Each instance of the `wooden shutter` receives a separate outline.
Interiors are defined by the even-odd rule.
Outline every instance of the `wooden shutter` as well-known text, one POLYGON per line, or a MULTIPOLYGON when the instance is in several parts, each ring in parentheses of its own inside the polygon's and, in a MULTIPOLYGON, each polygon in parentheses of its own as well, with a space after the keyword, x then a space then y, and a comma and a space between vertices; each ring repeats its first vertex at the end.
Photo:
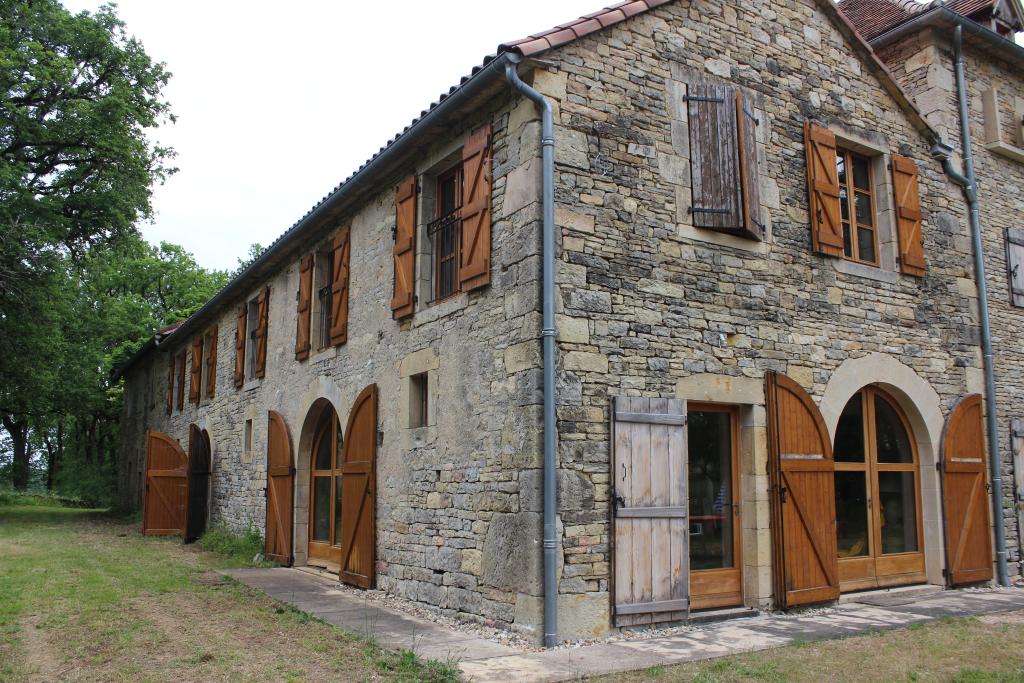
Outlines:
POLYGON ((193 424, 189 430, 188 485, 188 502, 186 510, 184 541, 188 543, 200 538, 206 530, 210 469, 210 448, 208 434, 193 424))
POLYGON ((311 346, 311 318, 312 308, 313 270, 315 258, 314 254, 307 254, 300 262, 298 299, 297 300, 297 324, 295 348, 295 358, 301 362, 309 357, 311 346))
POLYGON ((179 354, 177 360, 178 367, 177 390, 177 407, 179 411, 184 409, 185 386, 186 368, 186 353, 183 349, 179 354))
POLYGON ((143 534, 157 536, 183 534, 185 529, 188 492, 187 456, 178 443, 165 434, 149 430, 147 438, 146 474, 143 504, 143 534))
POLYGON ((809 218, 811 229, 813 250, 817 253, 837 257, 844 256, 844 243, 841 216, 840 189, 837 164, 837 149, 835 135, 828 129, 808 121, 804 123, 805 131, 805 148, 809 195, 809 218))
POLYGON ((294 468, 290 435, 283 416, 275 411, 268 411, 268 426, 265 552, 266 557, 285 566, 290 566, 293 560, 292 545, 294 468))
POLYGON ((1012 460, 1015 477, 1016 496, 1018 502, 1024 501, 1024 418, 1012 419, 1011 428, 1011 446, 1012 460))
POLYGON ((943 430, 942 447, 943 501, 948 579, 951 586, 990 581, 993 576, 993 561, 986 474, 986 457, 982 397, 978 394, 970 394, 961 398, 954 407, 943 430))
POLYGON ((839 591, 833 456, 831 442, 825 423, 814 401, 800 385, 785 375, 769 372, 766 377, 766 388, 773 539, 775 594, 778 607, 785 608, 837 599, 839 591))
POLYGON ((331 301, 332 311, 332 320, 330 333, 332 345, 340 345, 347 342, 348 315, 349 307, 350 252, 350 226, 343 226, 334 238, 331 281, 332 295, 331 301))
POLYGON ((1007 234, 1007 260, 1010 283, 1011 301, 1014 306, 1024 307, 1024 229, 1008 229, 1007 234))
POLYGON ((917 165, 913 159, 893 154, 892 161, 896 215, 900 255, 900 270, 905 274, 921 278, 926 272, 922 227, 922 216, 920 200, 917 165))
POLYGON ((689 84, 687 100, 690 144, 692 199, 691 211, 694 226, 731 231, 741 230, 744 225, 743 197, 736 104, 739 94, 734 88, 708 84, 689 84))
POLYGON ((169 354, 168 363, 167 391, 166 400, 166 412, 169 416, 173 412, 174 400, 175 359, 175 356, 169 354))
POLYGON ((258 317, 256 330, 255 367, 255 376, 262 379, 265 375, 268 339, 269 309, 270 290, 269 285, 261 291, 257 301, 258 317))
POLYGON ((462 150, 463 168, 463 192, 461 216, 461 251, 459 273, 460 286, 463 291, 469 291, 490 284, 491 244, 491 126, 484 126, 469 137, 462 150))
POLYGON ((410 176, 400 183, 396 191, 396 216, 395 243, 393 251, 394 269, 394 290, 391 306, 394 318, 399 319, 412 314, 414 310, 415 234, 416 228, 416 203, 417 185, 415 176, 410 176))
POLYGON ((345 434, 342 462, 342 505, 341 559, 339 577, 341 581, 365 588, 373 587, 375 575, 375 521, 376 475, 375 468, 377 437, 377 385, 370 385, 363 390, 354 403, 350 413, 345 434))
POLYGON ((737 145, 742 196, 743 221, 739 228, 740 233, 753 239, 761 239, 763 232, 760 209, 761 204, 756 135, 757 120, 754 111, 752 97, 737 89, 735 96, 737 127, 737 145))
POLYGON ((689 608, 689 534, 687 477, 686 404, 684 400, 616 397, 613 402, 613 478, 614 572, 613 576, 614 618, 616 627, 686 619, 689 608))
POLYGON ((208 354, 206 358, 207 374, 207 382, 206 391, 207 397, 212 398, 215 396, 216 388, 217 364, 218 340, 218 326, 214 325, 209 332, 209 345, 208 354))
POLYGON ((199 404, 201 393, 202 362, 203 352, 203 339, 201 335, 195 337, 192 342, 191 355, 190 377, 189 398, 190 403, 199 404))
POLYGON ((242 387, 245 380, 245 362, 246 340, 248 306, 248 302, 243 302, 240 306, 237 315, 236 323, 235 354, 234 383, 236 387, 242 387))

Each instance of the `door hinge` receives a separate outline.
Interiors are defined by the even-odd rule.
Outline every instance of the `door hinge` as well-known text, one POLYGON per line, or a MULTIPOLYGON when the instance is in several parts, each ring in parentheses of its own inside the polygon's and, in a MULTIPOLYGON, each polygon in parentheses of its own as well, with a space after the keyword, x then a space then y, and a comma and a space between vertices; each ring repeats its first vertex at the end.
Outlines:
POLYGON ((683 99, 688 102, 701 102, 720 103, 724 104, 726 99, 719 97, 695 96, 687 96, 683 99))

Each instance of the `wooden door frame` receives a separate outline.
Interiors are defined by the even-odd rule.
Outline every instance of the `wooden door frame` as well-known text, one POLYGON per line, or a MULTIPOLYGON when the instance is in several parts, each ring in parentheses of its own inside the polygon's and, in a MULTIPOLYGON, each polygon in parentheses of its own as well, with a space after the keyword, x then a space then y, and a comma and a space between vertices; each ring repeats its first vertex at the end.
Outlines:
MULTIPOLYGON (((691 568, 689 573, 690 585, 691 610, 695 610, 742 605, 743 601, 742 521, 740 454, 740 405, 710 402, 687 402, 687 415, 696 412, 721 413, 728 414, 730 419, 733 519, 733 552, 734 564, 732 568, 722 569, 695 570, 691 568), (695 590, 695 586, 702 586, 715 583, 716 580, 738 580, 739 590, 726 593, 706 593, 702 595, 695 590)), ((693 460, 687 455, 687 477, 693 460)), ((687 448, 691 447, 692 441, 687 437, 687 448)), ((689 496, 691 490, 688 484, 687 491, 689 496)), ((692 543, 687 546, 692 552, 692 543)))
POLYGON ((333 543, 335 536, 334 532, 336 495, 335 491, 336 479, 341 473, 337 466, 339 457, 338 440, 341 435, 340 419, 333 405, 326 403, 316 421, 309 457, 309 485, 307 529, 307 565, 323 567, 336 574, 339 569, 341 548, 333 543), (329 519, 328 542, 313 541, 314 508, 316 499, 315 480, 319 471, 321 477, 328 475, 331 481, 330 494, 331 501, 329 519), (331 437, 331 466, 329 470, 316 470, 315 459, 320 442, 326 436, 331 437), (329 430, 323 428, 323 423, 328 412, 333 416, 329 430), (321 551, 314 557, 314 547, 321 551))

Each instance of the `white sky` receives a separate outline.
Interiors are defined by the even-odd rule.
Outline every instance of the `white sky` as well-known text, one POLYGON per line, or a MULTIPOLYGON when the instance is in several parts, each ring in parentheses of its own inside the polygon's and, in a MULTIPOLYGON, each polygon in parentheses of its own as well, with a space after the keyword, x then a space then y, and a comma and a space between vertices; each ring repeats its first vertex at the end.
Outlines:
MULTIPOLYGON (((155 220, 141 229, 153 244, 163 240, 182 244, 206 268, 232 269, 254 241, 267 246, 446 90, 502 43, 544 30, 611 4, 611 0, 381 0, 374 2, 307 0, 279 2, 120 0, 118 13, 154 60, 165 62, 174 76, 164 92, 179 120, 157 132, 155 139, 176 149, 179 172, 154 191, 155 220)), ((63 0, 69 11, 96 10, 101 0, 63 0)))

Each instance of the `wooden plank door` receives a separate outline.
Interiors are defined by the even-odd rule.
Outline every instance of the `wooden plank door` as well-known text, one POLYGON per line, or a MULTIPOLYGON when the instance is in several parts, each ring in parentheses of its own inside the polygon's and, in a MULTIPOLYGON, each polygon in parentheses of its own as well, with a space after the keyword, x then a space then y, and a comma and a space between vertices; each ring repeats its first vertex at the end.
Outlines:
POLYGON ((143 517, 143 535, 158 536, 184 534, 186 522, 186 507, 188 495, 188 457, 178 443, 165 434, 149 430, 147 434, 147 459, 143 517))
POLYGON ((293 560, 292 543, 293 515, 294 467, 290 435, 285 421, 282 415, 275 411, 268 411, 268 424, 266 510, 265 549, 264 554, 267 558, 286 566, 290 566, 293 560))
POLYGON ((993 574, 992 538, 990 525, 982 398, 980 394, 971 394, 961 398, 954 407, 945 425, 942 440, 942 478, 948 584, 955 586, 992 580, 993 574))
POLYGON ((766 377, 766 386, 773 537, 774 543, 773 553, 776 600, 780 608, 836 600, 839 595, 835 502, 834 464, 831 441, 823 419, 813 400, 799 384, 783 374, 769 372, 766 377))
POLYGON ((370 385, 364 389, 354 402, 348 420, 343 447, 342 469, 341 524, 341 557, 339 579, 344 582, 365 588, 373 587, 375 576, 375 509, 376 477, 375 468, 377 437, 377 385, 370 385))
POLYGON ((1015 476, 1016 500, 1019 502, 1024 500, 1024 418, 1012 419, 1011 428, 1011 443, 1012 459, 1015 476))
POLYGON ((210 467, 210 448, 208 435, 204 430, 200 430, 197 425, 191 425, 189 436, 188 504, 187 508, 185 542, 191 542, 198 539, 206 530, 208 506, 210 467))
POLYGON ((612 509, 614 532, 614 619, 617 627, 686 619, 689 608, 689 543, 686 430, 686 402, 682 400, 616 397, 613 406, 613 502, 612 509))

